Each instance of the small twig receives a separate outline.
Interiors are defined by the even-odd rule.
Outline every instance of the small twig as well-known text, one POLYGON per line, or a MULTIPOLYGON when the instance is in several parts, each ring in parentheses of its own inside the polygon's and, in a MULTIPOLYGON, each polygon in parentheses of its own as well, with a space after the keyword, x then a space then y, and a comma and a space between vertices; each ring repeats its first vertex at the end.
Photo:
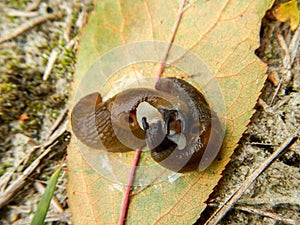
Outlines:
POLYGON ((282 34, 278 33, 277 35, 278 41, 282 49, 283 49, 284 55, 282 59, 282 62, 284 70, 283 73, 286 75, 284 81, 286 82, 284 83, 289 83, 292 78, 292 74, 291 70, 292 66, 292 61, 290 53, 290 50, 282 34))
POLYGON ((260 215, 262 216, 271 218, 277 221, 279 221, 288 224, 295 225, 299 225, 300 223, 300 221, 299 220, 295 220, 287 218, 280 216, 277 214, 269 212, 266 212, 261 210, 246 206, 235 206, 236 209, 251 213, 260 215))
POLYGON ((20 160, 17 164, 17 165, 12 168, 11 168, 3 174, 0 178, 0 193, 4 191, 7 186, 7 185, 12 178, 13 175, 19 166, 25 161, 27 160, 25 159, 20 160))
POLYGON ((129 201, 130 193, 134 179, 134 177, 139 159, 141 152, 140 148, 139 150, 138 148, 135 152, 133 163, 130 173, 128 182, 124 195, 122 203, 121 211, 118 225, 123 225, 125 222, 127 211, 129 205, 129 201))
POLYGON ((40 13, 36 11, 30 12, 32 11, 27 12, 29 11, 23 11, 12 9, 6 9, 5 11, 8 16, 18 17, 22 17, 29 18, 36 17, 40 15, 40 13))
POLYGON ((0 193, 4 191, 7 186, 13 175, 16 171, 19 165, 21 165, 21 164, 24 160, 24 159, 20 161, 17 165, 17 166, 14 167, 7 170, 0 178, 0 193))
MULTIPOLYGON (((52 125, 49 130, 49 133, 46 139, 48 140, 53 134, 60 126, 65 120, 68 113, 68 108, 65 108, 61 113, 56 120, 52 125)), ((65 127, 62 129, 66 129, 65 127)))
MULTIPOLYGON (((7 186, 7 185, 11 179, 12 176, 15 172, 17 168, 18 167, 15 167, 11 168, 7 169, 7 170, 0 178, 0 193, 4 191, 7 186)), ((22 162, 24 160, 20 160, 22 161, 18 162, 17 166, 19 166, 22 162)))
POLYGON ((87 16, 88 12, 87 14, 86 10, 82 10, 79 14, 78 16, 75 24, 78 30, 82 30, 82 29, 87 22, 87 16))
POLYGON ((0 209, 4 206, 9 202, 10 202, 19 189, 23 187, 26 182, 26 180, 36 169, 40 164, 43 158, 47 156, 51 151, 52 149, 52 145, 55 145, 56 141, 57 140, 53 140, 53 144, 49 147, 34 161, 33 161, 31 165, 27 167, 21 175, 15 180, 10 184, 8 188, 6 188, 4 192, 0 193, 0 209))
POLYGON ((287 44, 282 34, 280 33, 278 33, 277 36, 277 38, 281 47, 284 52, 283 63, 284 69, 290 69, 291 67, 290 63, 291 61, 290 55, 289 53, 289 49, 287 44))
POLYGON ((270 114, 272 115, 275 113, 271 110, 273 109, 261 98, 259 98, 257 104, 258 102, 258 105, 262 107, 265 112, 270 114))
MULTIPOLYGON (((250 205, 254 206, 261 205, 266 205, 270 204, 270 203, 269 199, 260 198, 256 198, 246 197, 239 200, 238 203, 241 204, 250 206, 250 205)), ((300 205, 300 199, 298 198, 292 198, 287 196, 281 197, 283 196, 278 197, 274 195, 274 196, 272 199, 272 205, 288 204, 291 205, 300 205)))
MULTIPOLYGON (((291 42, 289 46, 287 44, 282 34, 280 33, 277 34, 277 38, 280 45, 284 53, 282 61, 283 62, 284 74, 286 75, 285 82, 289 82, 292 78, 291 69, 298 51, 298 48, 296 47, 299 43, 300 33, 299 27, 293 37, 291 42)), ((280 81, 279 85, 278 85, 274 94, 272 98, 270 106, 271 105, 273 105, 275 99, 278 94, 280 89, 281 89, 283 82, 283 78, 281 78, 280 81)))
POLYGON ((32 147, 28 154, 22 159, 12 168, 11 168, 5 172, 5 174, 0 177, 0 189, 1 187, 0 193, 4 191, 6 189, 7 185, 12 178, 13 175, 19 167, 21 165, 26 165, 27 163, 31 158, 32 154, 33 154, 40 148, 36 146, 35 146, 33 147, 32 147))
POLYGON ((159 70, 157 74, 157 80, 160 79, 165 68, 166 62, 169 55, 169 53, 175 38, 175 36, 179 27, 180 22, 182 18, 182 16, 184 12, 185 0, 182 0, 181 5, 180 3, 179 13, 178 17, 172 32, 171 37, 169 41, 168 46, 165 53, 164 57, 161 62, 159 70))
POLYGON ((74 39, 72 39, 66 44, 65 49, 67 50, 71 50, 74 46, 76 44, 76 40, 74 39))
MULTIPOLYGON (((48 60, 47 65, 45 71, 43 75, 43 79, 44 81, 48 79, 49 75, 50 75, 53 68, 54 64, 60 53, 61 52, 57 49, 53 49, 50 54, 48 60)), ((61 53, 62 55, 65 51, 66 50, 71 50, 75 44, 75 40, 73 39, 69 41, 68 42, 65 46, 65 50, 61 53)))
POLYGON ((259 175, 267 168, 279 157, 296 142, 298 138, 297 136, 293 136, 293 137, 287 139, 284 143, 279 146, 280 147, 258 167, 253 172, 233 194, 220 206, 218 210, 216 210, 212 216, 206 221, 205 225, 216 225, 224 216, 234 205, 237 201, 259 175))
POLYGON ((32 11, 38 8, 42 0, 35 0, 35 1, 26 7, 26 11, 32 11))
MULTIPOLYGON (((69 212, 65 212, 61 213, 47 213, 47 215, 44 222, 67 222, 67 224, 70 224, 70 218, 71 216, 69 212)), ((24 219, 16 221, 18 222, 13 223, 13 225, 30 225, 31 223, 31 218, 26 218, 24 219)))
POLYGON ((280 88, 281 90, 282 82, 283 84, 282 78, 281 78, 279 83, 272 98, 270 105, 272 106, 274 102, 277 95, 278 95, 280 88))
POLYGON ((298 27, 295 33, 294 34, 294 35, 289 46, 290 62, 291 66, 293 64, 298 52, 298 49, 300 37, 300 27, 298 27))
MULTIPOLYGON (((4 191, 0 193, 0 209, 12 200, 15 195, 19 189, 20 189, 25 185, 26 181, 26 180, 36 169, 40 164, 40 163, 44 157, 45 157, 51 152, 52 148, 56 143, 58 138, 66 131, 66 121, 65 123, 57 122, 58 121, 65 121, 67 120, 63 120, 59 117, 54 123, 56 128, 56 132, 52 133, 46 140, 42 145, 33 147, 32 152, 39 148, 44 149, 43 153, 24 170, 22 174, 7 187, 4 191)), ((22 161, 23 161, 27 160, 28 156, 22 161)))
POLYGON ((43 79, 45 82, 48 78, 52 70, 54 64, 59 54, 59 50, 57 49, 53 49, 50 54, 48 60, 47 65, 45 71, 43 75, 43 79))
POLYGON ((30 20, 23 24, 13 31, 9 33, 9 34, 5 36, 0 38, 0 44, 16 37, 26 31, 35 26, 44 22, 48 20, 51 20, 59 18, 59 14, 45 14, 47 15, 43 15, 30 20))
POLYGON ((270 143, 256 142, 246 142, 246 144, 257 146, 274 146, 274 145, 270 143))
POLYGON ((72 8, 67 8, 66 11, 66 15, 65 19, 66 23, 66 26, 64 30, 64 37, 67 42, 70 41, 70 34, 72 29, 73 21, 72 21, 73 19, 72 8))
POLYGON ((273 106, 273 110, 276 111, 282 106, 289 102, 289 100, 292 98, 290 96, 286 96, 282 98, 282 100, 275 105, 273 106))

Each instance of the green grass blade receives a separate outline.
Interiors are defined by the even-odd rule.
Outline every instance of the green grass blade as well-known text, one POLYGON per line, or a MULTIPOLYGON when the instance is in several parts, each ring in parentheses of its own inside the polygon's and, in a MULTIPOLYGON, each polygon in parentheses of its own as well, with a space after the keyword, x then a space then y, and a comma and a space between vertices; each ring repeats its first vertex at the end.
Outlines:
POLYGON ((38 205, 37 209, 31 222, 31 225, 43 225, 49 208, 50 204, 56 185, 59 175, 61 171, 61 167, 59 167, 54 173, 51 177, 48 184, 46 189, 38 205))

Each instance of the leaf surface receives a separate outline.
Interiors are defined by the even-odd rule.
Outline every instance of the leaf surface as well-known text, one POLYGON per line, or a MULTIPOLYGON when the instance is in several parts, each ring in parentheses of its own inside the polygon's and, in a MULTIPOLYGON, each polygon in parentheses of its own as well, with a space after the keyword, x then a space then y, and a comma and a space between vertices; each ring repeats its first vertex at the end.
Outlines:
MULTIPOLYGON (((273 4, 272 0, 257 0, 235 1, 216 0, 208 1, 190 1, 186 6, 174 40, 174 44, 190 51, 197 55, 208 67, 216 77, 222 93, 226 107, 226 133, 224 143, 216 161, 205 172, 194 172, 178 178, 151 184, 146 188, 137 190, 136 194, 131 196, 127 218, 127 224, 190 224, 194 223, 206 206, 205 202, 219 181, 222 172, 229 160, 254 111, 253 109, 265 80, 265 65, 255 56, 254 51, 259 45, 259 38, 260 22, 266 11, 273 4)), ((96 59, 111 50, 123 44, 153 40, 169 42, 176 21, 178 17, 180 1, 120 1, 100 0, 96 2, 95 11, 91 14, 88 24, 82 34, 74 84, 74 97, 80 82, 96 59)), ((74 224, 117 224, 121 208, 122 199, 125 186, 115 183, 100 175, 85 162, 73 136, 69 149, 68 159, 69 165, 69 184, 68 191, 74 224)), ((146 156, 140 160, 140 165, 147 162, 146 156)), ((131 161, 134 155, 130 153, 125 155, 131 161)))

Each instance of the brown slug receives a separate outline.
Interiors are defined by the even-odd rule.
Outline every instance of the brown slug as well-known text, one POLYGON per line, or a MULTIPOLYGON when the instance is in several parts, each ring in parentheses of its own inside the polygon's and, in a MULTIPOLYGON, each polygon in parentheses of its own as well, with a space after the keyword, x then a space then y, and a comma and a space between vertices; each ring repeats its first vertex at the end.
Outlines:
MULTIPOLYGON (((141 128, 137 120, 136 111, 140 103, 144 102, 148 103, 157 109, 166 110, 184 108, 187 110, 187 105, 181 101, 166 93, 146 88, 133 88, 122 91, 113 97, 102 103, 102 99, 99 93, 92 93, 82 98, 73 108, 71 116, 71 120, 73 131, 77 138, 86 145, 93 148, 105 150, 111 152, 121 152, 128 151, 145 146, 145 133, 141 128), (170 102, 176 102, 176 105, 175 105, 170 102)), ((149 109, 143 112, 149 114, 149 109)))
POLYGON ((161 78, 155 85, 155 90, 147 88, 132 88, 122 91, 106 101, 103 102, 99 93, 93 93, 80 99, 73 109, 71 116, 71 120, 73 131, 77 138, 86 145, 93 148, 105 150, 111 152, 122 152, 144 147, 146 143, 151 152, 151 157, 161 165, 171 170, 178 172, 188 172, 199 169, 204 170, 214 159, 220 148, 222 136, 222 130, 221 125, 214 112, 210 109, 208 104, 203 95, 198 90, 188 83, 180 79, 174 78, 161 78))
MULTIPOLYGON (((158 81, 155 86, 156 90, 167 92, 177 97, 187 103, 189 110, 186 120, 182 120, 176 116, 176 112, 169 112, 167 118, 168 122, 166 124, 168 132, 167 133, 167 137, 160 145, 155 148, 151 149, 151 155, 153 159, 163 166, 171 170, 181 172, 189 172, 195 170, 204 170, 209 166, 216 156, 221 146, 223 140, 221 123, 215 113, 210 108, 202 93, 185 81, 177 78, 165 78, 158 81), (178 128, 174 130, 174 127, 181 127, 181 129, 178 133, 178 128)), ((147 140, 149 136, 162 135, 156 126, 154 133, 151 129, 150 125, 146 131, 147 140)))

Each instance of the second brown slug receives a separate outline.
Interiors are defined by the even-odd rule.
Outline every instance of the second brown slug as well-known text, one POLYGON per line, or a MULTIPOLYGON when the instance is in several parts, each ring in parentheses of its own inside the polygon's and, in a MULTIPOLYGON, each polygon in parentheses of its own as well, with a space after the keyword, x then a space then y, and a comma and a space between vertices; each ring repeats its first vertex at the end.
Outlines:
MULTIPOLYGON (((156 90, 167 92, 180 99, 188 105, 189 109, 186 120, 182 120, 176 116, 176 112, 170 112, 167 118, 168 120, 167 127, 168 133, 167 137, 162 144, 151 150, 151 154, 152 158, 163 166, 171 170, 181 172, 188 172, 196 170, 203 170, 207 168, 215 158, 221 146, 223 138, 223 134, 221 124, 214 111, 211 110, 205 98, 197 89, 187 82, 181 79, 173 78, 165 78, 158 81, 155 86, 156 90), (181 127, 180 132, 173 127, 181 127)), ((146 136, 154 136, 160 132, 152 132, 150 125, 146 132, 146 136)))
POLYGON ((151 157, 161 165, 171 170, 178 172, 188 172, 196 170, 204 170, 214 160, 222 142, 222 130, 221 125, 214 112, 210 109, 208 104, 201 92, 188 83, 180 79, 174 78, 162 78, 155 84, 155 90, 147 88, 132 88, 122 91, 106 101, 103 102, 100 93, 93 93, 80 99, 73 109, 71 116, 71 120, 73 131, 77 138, 86 145, 92 148, 100 149, 112 152, 120 152, 129 151, 137 148, 141 148, 147 145, 151 152, 151 157))

